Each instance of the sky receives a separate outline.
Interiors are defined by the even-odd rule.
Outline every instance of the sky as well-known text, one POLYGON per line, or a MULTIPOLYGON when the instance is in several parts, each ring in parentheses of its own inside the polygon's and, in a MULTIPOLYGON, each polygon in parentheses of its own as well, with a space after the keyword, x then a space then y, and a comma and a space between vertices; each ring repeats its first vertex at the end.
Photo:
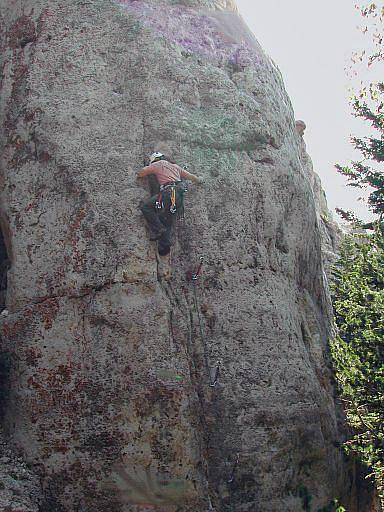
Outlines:
MULTIPOLYGON (((338 217, 334 211, 335 207, 352 210, 361 218, 365 220, 372 218, 363 202, 357 200, 364 193, 352 187, 346 187, 346 179, 337 173, 334 167, 334 163, 347 164, 352 160, 360 159, 360 154, 354 150, 350 142, 351 135, 367 136, 368 125, 352 116, 349 101, 351 94, 351 86, 358 90, 358 80, 353 78, 351 73, 352 53, 367 46, 369 39, 358 27, 362 25, 363 19, 354 6, 354 0, 273 0, 269 2, 262 0, 236 0, 241 14, 263 48, 279 67, 297 119, 303 119, 307 126, 305 137, 307 151, 313 160, 314 168, 320 177, 326 194, 329 208, 337 221, 338 217)), ((359 78, 369 79, 365 68, 359 68, 359 78)))

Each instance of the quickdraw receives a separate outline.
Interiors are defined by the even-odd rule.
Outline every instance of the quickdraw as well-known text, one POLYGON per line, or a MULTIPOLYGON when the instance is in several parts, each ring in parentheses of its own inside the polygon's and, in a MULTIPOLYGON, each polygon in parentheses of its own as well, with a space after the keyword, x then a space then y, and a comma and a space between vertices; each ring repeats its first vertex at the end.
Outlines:
POLYGON ((204 260, 204 258, 202 257, 200 257, 200 263, 198 267, 195 272, 191 271, 190 270, 187 274, 188 279, 192 281, 196 281, 201 273, 202 268, 204 260))
POLYGON ((219 374, 222 363, 219 359, 216 364, 216 368, 214 377, 213 381, 210 382, 210 386, 213 387, 215 387, 218 381, 219 374))
POLYGON ((164 208, 163 195, 163 191, 160 191, 160 192, 157 198, 156 203, 155 205, 156 209, 162 209, 164 208))
POLYGON ((235 476, 235 472, 237 467, 239 463, 240 454, 238 452, 236 456, 236 460, 235 462, 231 473, 229 479, 228 477, 227 483, 233 483, 235 476))
POLYGON ((171 189, 171 193, 170 197, 171 201, 170 211, 172 214, 176 213, 176 186, 172 186, 171 189))

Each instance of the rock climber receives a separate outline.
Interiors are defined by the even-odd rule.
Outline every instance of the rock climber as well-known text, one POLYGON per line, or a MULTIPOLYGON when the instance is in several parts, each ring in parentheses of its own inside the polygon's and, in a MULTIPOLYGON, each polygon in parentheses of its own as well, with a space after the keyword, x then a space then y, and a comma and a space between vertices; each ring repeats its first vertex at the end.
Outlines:
POLYGON ((296 120, 295 123, 296 133, 297 131, 298 136, 300 152, 300 158, 303 164, 305 165, 308 156, 306 152, 306 145, 304 139, 304 134, 306 127, 306 123, 302 120, 296 120))
POLYGON ((296 120, 295 124, 297 133, 302 137, 303 137, 305 129, 306 129, 306 125, 304 121, 300 120, 296 120))
POLYGON ((170 235, 173 222, 173 218, 175 213, 182 208, 184 188, 182 184, 182 179, 189 180, 195 183, 203 183, 203 178, 190 173, 176 164, 171 162, 169 158, 159 152, 155 152, 150 157, 150 164, 138 171, 136 176, 140 178, 154 174, 160 186, 160 193, 152 196, 147 200, 140 204, 140 208, 148 224, 150 231, 150 241, 159 240, 159 253, 163 255, 168 253, 171 245, 170 235))

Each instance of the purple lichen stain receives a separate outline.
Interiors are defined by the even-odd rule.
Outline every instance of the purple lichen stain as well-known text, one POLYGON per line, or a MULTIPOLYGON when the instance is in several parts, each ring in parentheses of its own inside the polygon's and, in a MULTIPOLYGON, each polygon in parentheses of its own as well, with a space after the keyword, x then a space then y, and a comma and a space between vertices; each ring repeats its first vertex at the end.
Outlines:
POLYGON ((240 65, 238 70, 242 70, 247 66, 253 66, 257 67, 263 62, 264 58, 256 53, 254 45, 250 43, 250 33, 242 29, 241 20, 236 13, 217 13, 202 9, 198 10, 190 8, 165 5, 151 5, 144 1, 130 0, 114 0, 120 7, 135 16, 145 28, 149 29, 158 37, 164 37, 170 42, 182 47, 187 56, 193 54, 220 61, 235 62, 240 65))

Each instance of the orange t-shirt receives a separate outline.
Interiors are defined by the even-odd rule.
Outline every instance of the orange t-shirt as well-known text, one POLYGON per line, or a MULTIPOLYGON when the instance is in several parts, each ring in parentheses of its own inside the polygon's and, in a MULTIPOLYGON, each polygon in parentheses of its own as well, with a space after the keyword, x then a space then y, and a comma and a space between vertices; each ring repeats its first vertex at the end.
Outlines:
POLYGON ((181 167, 176 164, 173 164, 165 160, 160 160, 153 163, 143 169, 145 171, 149 174, 155 174, 160 185, 164 185, 173 182, 181 181, 181 178, 187 178, 184 171, 181 167))

